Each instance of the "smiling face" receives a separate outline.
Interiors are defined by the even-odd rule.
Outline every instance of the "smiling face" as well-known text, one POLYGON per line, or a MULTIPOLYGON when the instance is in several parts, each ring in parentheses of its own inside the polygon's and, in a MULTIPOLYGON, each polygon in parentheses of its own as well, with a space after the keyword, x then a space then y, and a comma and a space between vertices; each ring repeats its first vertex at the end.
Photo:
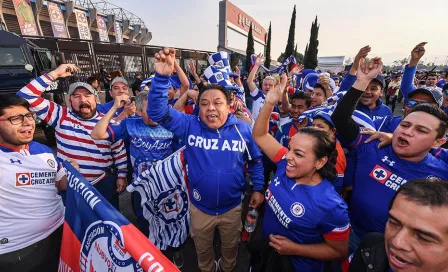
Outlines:
POLYGON ((112 87, 110 91, 110 94, 113 99, 115 99, 115 97, 122 95, 129 95, 129 88, 127 85, 122 82, 116 82, 112 87))
POLYGON ((326 98, 325 97, 325 92, 323 89, 319 88, 314 88, 314 89, 311 95, 311 107, 321 106, 324 102, 326 98))
POLYGON ((372 80, 367 87, 360 99, 359 102, 365 106, 370 107, 368 108, 373 109, 376 107, 376 103, 382 93, 382 88, 381 84, 377 81, 376 80, 372 80))
POLYGON ((440 126, 440 120, 430 114, 420 111, 418 112, 413 112, 407 115, 401 122, 393 134, 392 145, 394 152, 401 158, 406 160, 419 162, 423 159, 432 147, 437 147, 444 143, 443 139, 438 139, 437 135, 437 131, 440 126))
POLYGON ((392 271, 397 272, 410 272, 433 271, 444 272, 448 271, 448 207, 444 206, 438 207, 433 207, 414 202, 407 199, 405 195, 399 194, 394 201, 393 205, 389 213, 389 219, 386 225, 385 234, 385 243, 387 255, 392 271))
POLYGON ((296 122, 302 113, 306 111, 308 108, 306 104, 306 100, 304 99, 292 99, 291 103, 291 107, 290 114, 292 119, 296 122))
POLYGON ((230 106, 227 102, 227 99, 223 92, 217 89, 211 89, 204 91, 200 97, 199 106, 199 117, 209 128, 213 129, 217 129, 224 125, 227 120, 230 108, 230 106))
POLYGON ((33 136, 35 128, 35 120, 31 118, 31 121, 29 118, 25 117, 22 124, 14 125, 8 120, 2 120, 16 115, 31 113, 27 108, 20 106, 12 106, 4 109, 4 113, 0 117, 2 121, 0 121, 0 144, 10 147, 17 148, 21 148, 33 140, 33 136))
POLYGON ((275 84, 274 80, 270 79, 271 78, 267 78, 263 80, 262 89, 263 94, 266 95, 269 91, 273 89, 275 84))
POLYGON ((84 119, 89 119, 93 117, 96 113, 97 108, 96 99, 94 95, 86 89, 82 88, 77 88, 70 97, 70 102, 72 110, 81 118, 84 119))
POLYGON ((426 80, 426 85, 430 87, 436 87, 437 81, 438 83, 438 77, 436 76, 428 76, 426 80))
POLYGON ((299 179, 300 178, 311 178, 316 172, 316 167, 321 168, 326 163, 326 159, 323 163, 322 159, 317 159, 314 149, 315 141, 313 137, 306 134, 298 133, 292 137, 285 157, 287 162, 286 171, 287 177, 299 179))

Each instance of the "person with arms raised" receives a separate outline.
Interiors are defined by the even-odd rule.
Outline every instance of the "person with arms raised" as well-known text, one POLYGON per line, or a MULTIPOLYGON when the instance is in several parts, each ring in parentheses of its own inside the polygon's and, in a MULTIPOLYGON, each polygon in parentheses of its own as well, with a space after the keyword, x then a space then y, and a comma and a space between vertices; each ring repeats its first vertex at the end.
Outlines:
MULTIPOLYGON (((171 48, 166 48, 156 53, 154 66, 156 72, 148 97, 147 111, 149 118, 163 126, 186 144, 186 148, 184 152, 188 167, 191 225, 198 257, 198 263, 201 271, 215 271, 220 267, 222 271, 230 271, 235 267, 238 250, 238 241, 242 230, 241 213, 241 196, 246 190, 246 182, 244 172, 244 165, 248 161, 248 169, 253 185, 254 192, 250 201, 252 207, 256 208, 264 201, 263 190, 263 167, 261 163, 261 154, 259 149, 252 138, 250 125, 229 113, 230 107, 230 93, 223 85, 209 84, 198 94, 199 115, 195 116, 178 112, 167 105, 168 93, 170 86, 169 77, 173 70, 175 59, 175 50, 171 48), (213 241, 215 229, 220 231, 222 260, 214 261, 213 241)), ((218 78, 224 79, 229 76, 221 71, 218 78)))
MULTIPOLYGON (((324 261, 339 260, 347 256, 350 229, 347 207, 343 199, 338 195, 330 181, 337 178, 336 170, 334 164, 336 162, 335 143, 327 132, 313 128, 302 128, 292 137, 288 148, 284 147, 271 136, 268 131, 269 117, 276 103, 281 99, 283 86, 278 86, 267 94, 265 102, 256 121, 253 132, 253 137, 262 150, 277 166, 277 170, 265 194, 267 206, 263 220, 262 232, 264 237, 270 240, 269 245, 281 255, 288 256, 296 271, 324 271, 324 261)), ((281 82, 286 82, 286 76, 284 75, 281 82)))
POLYGON ((365 234, 371 232, 379 232, 383 234, 387 219, 388 204, 400 186, 413 179, 432 177, 442 179, 448 179, 447 164, 428 153, 433 148, 437 148, 446 142, 445 133, 448 126, 447 121, 447 116, 437 108, 427 105, 418 105, 403 119, 393 135, 392 145, 382 148, 378 148, 378 141, 365 142, 369 135, 361 135, 359 126, 353 121, 352 115, 358 101, 369 84, 381 71, 382 67, 381 58, 375 58, 367 62, 361 59, 357 74, 357 79, 354 85, 340 101, 332 115, 332 119, 338 132, 338 138, 344 146, 355 149, 358 154, 351 203, 351 215, 352 231, 350 239, 350 251, 354 252, 365 234))

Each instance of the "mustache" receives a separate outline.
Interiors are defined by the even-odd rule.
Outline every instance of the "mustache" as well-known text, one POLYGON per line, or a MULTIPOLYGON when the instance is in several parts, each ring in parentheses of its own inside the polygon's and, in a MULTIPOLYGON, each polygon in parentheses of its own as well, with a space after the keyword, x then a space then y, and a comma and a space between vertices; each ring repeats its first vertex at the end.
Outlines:
POLYGON ((79 108, 86 107, 91 108, 91 105, 89 103, 85 102, 83 104, 82 102, 79 106, 79 108))

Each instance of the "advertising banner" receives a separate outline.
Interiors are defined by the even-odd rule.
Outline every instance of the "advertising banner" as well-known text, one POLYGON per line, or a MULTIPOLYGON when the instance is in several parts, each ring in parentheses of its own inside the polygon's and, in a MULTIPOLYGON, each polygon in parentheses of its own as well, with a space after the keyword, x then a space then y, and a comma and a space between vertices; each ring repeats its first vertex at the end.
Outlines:
POLYGON ((29 0, 13 0, 13 2, 17 17, 21 31, 22 35, 30 35, 37 36, 39 35, 32 8, 29 2, 29 0))
POLYGON ((63 15, 60 8, 59 7, 56 3, 48 2, 48 9, 54 37, 63 38, 68 38, 67 30, 65 26, 64 19, 63 15))
POLYGON ((104 18, 100 16, 97 16, 96 18, 100 41, 105 42, 109 42, 108 32, 107 30, 107 26, 104 18))
POLYGON ((246 34, 249 32, 250 25, 252 25, 254 39, 266 45, 266 39, 267 39, 266 35, 267 33, 266 29, 261 26, 256 20, 230 2, 226 0, 226 18, 228 27, 229 27, 237 31, 242 32, 246 34))
POLYGON ((75 13, 77 22, 80 39, 87 40, 91 40, 90 28, 89 27, 86 14, 84 11, 74 9, 75 13))
POLYGON ((114 29, 116 37, 116 43, 123 43, 124 41, 123 42, 122 30, 119 22, 117 21, 115 21, 114 25, 114 29))
POLYGON ((67 171, 67 183, 65 220, 64 224, 59 265, 58 271, 80 271, 85 272, 108 271, 139 271, 172 272, 179 271, 147 238, 118 211, 76 170, 67 162, 62 163, 67 171))

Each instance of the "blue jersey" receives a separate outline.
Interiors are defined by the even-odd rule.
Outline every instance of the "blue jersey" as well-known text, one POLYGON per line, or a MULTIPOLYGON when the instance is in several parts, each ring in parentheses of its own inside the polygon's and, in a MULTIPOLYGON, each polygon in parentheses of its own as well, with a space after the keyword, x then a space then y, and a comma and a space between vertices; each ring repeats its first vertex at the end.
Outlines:
POLYGON ((357 162, 352 196, 351 211, 350 216, 353 230, 362 238, 369 232, 377 232, 384 233, 386 223, 388 219, 389 204, 391 200, 400 186, 410 181, 421 178, 431 178, 448 179, 448 164, 440 160, 429 154, 420 162, 410 162, 399 158, 394 152, 391 145, 378 149, 378 141, 374 141, 366 144, 364 142, 370 135, 358 135, 357 139, 350 146, 356 149, 358 158, 357 162))
POLYGON ((121 122, 121 124, 117 126, 111 125, 108 126, 109 139, 113 140, 120 139, 124 139, 130 141, 130 155, 131 161, 135 174, 138 175, 153 165, 158 161, 164 159, 175 151, 177 146, 175 142, 173 134, 159 125, 153 126, 146 125, 141 117, 137 117, 135 118, 127 118, 121 122))
MULTIPOLYGON (((107 112, 111 109, 114 104, 114 101, 112 101, 102 104, 98 104, 97 107, 97 111, 103 114, 107 114, 107 112)), ((119 109, 114 113, 114 117, 116 117, 120 114, 121 114, 124 109, 124 107, 123 107, 119 109)))
MULTIPOLYGON (((271 183, 266 191, 265 196, 267 206, 263 221, 263 236, 268 236, 271 234, 284 236, 295 243, 302 244, 318 244, 324 242, 324 238, 329 240, 340 241, 348 239, 350 231, 349 219, 347 210, 347 206, 342 198, 338 195, 333 186, 328 180, 324 180, 316 186, 309 186, 296 183, 294 179, 286 177, 286 166, 287 162, 285 158, 286 148, 283 148, 276 157, 281 159, 277 162, 277 170, 271 183)), ((324 265, 324 261, 297 256, 291 256, 290 259, 296 271, 323 271, 324 265)))
POLYGON ((379 131, 389 133, 393 133, 403 119, 403 117, 401 116, 387 116, 383 119, 379 119, 374 121, 375 126, 378 132, 379 131))
POLYGON ((229 114, 224 125, 217 129, 210 129, 198 116, 183 114, 167 106, 167 91, 169 87, 169 77, 156 74, 153 81, 148 97, 147 113, 150 118, 171 132, 187 146, 184 152, 188 167, 188 178, 190 182, 189 190, 191 203, 204 213, 215 215, 222 214, 241 204, 241 195, 246 191, 246 180, 243 166, 248 162, 248 170, 255 190, 260 190, 264 187, 263 170, 261 159, 261 152, 253 139, 250 125, 231 114, 229 114))

